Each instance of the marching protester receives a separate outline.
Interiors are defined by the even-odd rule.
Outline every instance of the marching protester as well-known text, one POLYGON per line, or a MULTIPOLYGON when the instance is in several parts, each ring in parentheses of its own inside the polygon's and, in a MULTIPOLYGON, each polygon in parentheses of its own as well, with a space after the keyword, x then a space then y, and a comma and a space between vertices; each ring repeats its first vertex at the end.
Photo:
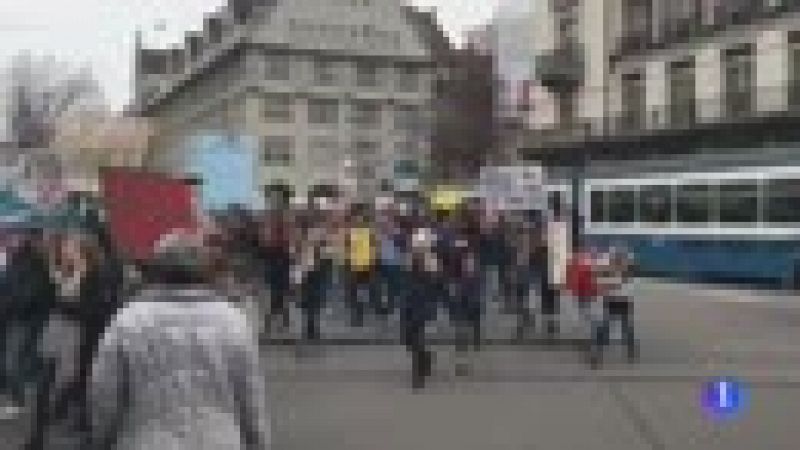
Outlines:
POLYGON ((257 346, 247 320, 241 311, 213 291, 210 277, 209 256, 202 240, 195 235, 175 233, 161 239, 153 259, 145 270, 146 288, 119 311, 104 333, 94 364, 88 396, 91 423, 88 448, 109 449, 174 448, 211 449, 268 449, 270 428, 263 374, 260 369, 257 346))
MULTIPOLYGON (((4 234, 0 246, 0 395, 4 396, 9 393, 9 384, 12 365, 9 357, 11 353, 8 343, 12 322, 10 313, 14 304, 14 300, 10 295, 10 289, 8 277, 8 268, 10 256, 13 251, 15 244, 14 240, 10 234, 4 234)), ((2 405, 9 411, 17 412, 17 407, 12 405, 2 405)))
POLYGON ((33 408, 33 421, 28 439, 24 447, 31 450, 49 448, 80 448, 86 426, 81 377, 87 375, 80 365, 91 360, 91 355, 82 354, 93 349, 88 342, 90 333, 95 321, 91 307, 98 304, 99 290, 99 247, 86 235, 70 234, 56 236, 52 241, 50 265, 52 278, 57 289, 57 298, 48 314, 48 319, 42 333, 38 354, 41 358, 43 369, 36 391, 36 402, 33 408))
POLYGON ((122 285, 123 270, 107 236, 101 229, 91 229, 86 232, 68 231, 52 240, 50 265, 52 278, 57 288, 57 301, 53 304, 40 340, 39 356, 44 369, 37 388, 37 397, 33 416, 35 420, 26 448, 77 448, 87 427, 84 399, 92 361, 103 330, 117 309, 122 285))
POLYGON ((269 331, 273 322, 277 317, 281 320, 280 324, 285 328, 289 322, 289 313, 287 301, 290 293, 290 273, 291 267, 290 236, 289 225, 283 211, 273 211, 268 218, 265 243, 262 250, 267 282, 269 289, 270 306, 269 312, 265 318, 265 330, 269 331))
POLYGON ((590 349, 594 346, 593 341, 597 337, 598 324, 593 307, 600 293, 600 287, 598 283, 598 271, 596 254, 588 249, 580 248, 573 254, 568 263, 566 273, 565 286, 575 299, 579 315, 589 330, 590 340, 590 349))
MULTIPOLYGON (((451 302, 451 319, 456 327, 456 349, 459 356, 463 357, 471 344, 475 349, 479 348, 481 336, 481 319, 482 309, 480 305, 480 282, 479 278, 475 232, 472 227, 469 214, 463 210, 453 214, 450 222, 454 234, 450 243, 447 262, 442 266, 450 286, 451 302)), ((466 366, 458 363, 456 367, 458 373, 463 372, 466 366)))
POLYGON ((383 316, 380 303, 380 286, 376 271, 376 249, 375 234, 365 213, 361 212, 354 216, 348 231, 347 242, 348 253, 347 282, 347 299, 351 312, 351 325, 362 326, 364 318, 365 306, 360 299, 359 295, 365 290, 368 296, 367 303, 375 309, 379 316, 383 316))
POLYGON ((302 232, 303 238, 301 244, 299 262, 302 281, 301 288, 301 309, 304 314, 304 338, 308 341, 316 341, 319 337, 319 324, 320 314, 324 304, 326 291, 331 271, 332 262, 331 257, 327 250, 327 243, 326 236, 327 230, 320 214, 315 214, 317 220, 303 225, 302 232))
POLYGON ((438 302, 435 295, 440 288, 439 262, 434 251, 434 235, 424 222, 417 222, 412 232, 411 241, 411 251, 409 265, 408 288, 406 292, 401 315, 404 343, 411 356, 412 368, 412 387, 416 389, 424 387, 426 378, 431 375, 433 362, 433 354, 427 345, 425 333, 425 326, 435 315, 438 302))
POLYGON ((555 202, 552 206, 550 216, 547 221, 545 230, 546 236, 547 270, 547 274, 541 295, 541 311, 545 324, 546 333, 551 337, 558 333, 559 327, 558 319, 560 295, 565 283, 566 270, 568 261, 570 257, 570 234, 568 225, 564 218, 560 202, 555 202))
POLYGON ((385 308, 388 313, 394 311, 399 301, 403 287, 402 269, 402 261, 405 244, 399 227, 396 218, 387 213, 382 217, 378 227, 379 237, 379 269, 381 284, 385 292, 386 301, 385 308))
POLYGON ((593 368, 601 364, 603 347, 609 344, 611 324, 619 323, 626 348, 628 359, 632 361, 638 358, 638 343, 635 336, 633 317, 633 308, 631 288, 632 281, 631 272, 632 263, 630 254, 621 247, 615 246, 608 251, 608 265, 602 270, 599 281, 601 294, 603 298, 603 316, 596 329, 590 353, 590 362, 593 368))
POLYGON ((38 355, 37 344, 52 308, 56 300, 56 286, 50 274, 48 243, 41 229, 31 229, 26 232, 21 243, 11 254, 5 273, 7 293, 9 303, 6 308, 6 336, 5 381, 12 402, 18 407, 25 405, 27 388, 35 386, 41 374, 41 361, 38 355))
POLYGON ((494 301, 504 306, 503 296, 504 260, 504 246, 502 214, 493 208, 485 205, 482 216, 482 224, 480 248, 480 258, 482 269, 482 282, 484 302, 494 301))
POLYGON ((512 258, 507 269, 512 274, 508 282, 511 290, 512 302, 517 319, 517 331, 516 336, 518 340, 523 339, 529 330, 535 327, 535 320, 534 313, 530 305, 530 290, 537 276, 536 254, 539 237, 537 227, 531 217, 523 217, 514 224, 512 235, 515 245, 509 247, 512 258))

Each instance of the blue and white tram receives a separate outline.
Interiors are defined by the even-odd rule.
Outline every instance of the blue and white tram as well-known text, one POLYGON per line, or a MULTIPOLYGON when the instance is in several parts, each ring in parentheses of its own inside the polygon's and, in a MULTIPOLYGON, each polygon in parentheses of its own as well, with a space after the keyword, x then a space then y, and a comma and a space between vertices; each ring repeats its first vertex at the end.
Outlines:
MULTIPOLYGON (((678 171, 594 177, 590 176, 585 181, 581 205, 586 243, 602 248, 615 244, 624 245, 635 253, 640 273, 691 279, 783 283, 796 283, 800 277, 800 166, 763 166, 707 171, 678 171)), ((562 186, 558 191, 570 192, 562 186)))

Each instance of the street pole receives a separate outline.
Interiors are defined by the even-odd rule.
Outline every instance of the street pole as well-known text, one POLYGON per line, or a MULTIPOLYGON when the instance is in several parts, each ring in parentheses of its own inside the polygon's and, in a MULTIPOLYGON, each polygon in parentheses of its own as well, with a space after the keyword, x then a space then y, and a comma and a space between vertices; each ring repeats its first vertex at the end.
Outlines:
POLYGON ((587 155, 588 147, 584 147, 575 149, 578 154, 574 155, 572 169, 571 221, 572 241, 572 248, 575 250, 581 250, 583 246, 583 227, 584 219, 581 206, 583 201, 583 189, 587 163, 587 155))

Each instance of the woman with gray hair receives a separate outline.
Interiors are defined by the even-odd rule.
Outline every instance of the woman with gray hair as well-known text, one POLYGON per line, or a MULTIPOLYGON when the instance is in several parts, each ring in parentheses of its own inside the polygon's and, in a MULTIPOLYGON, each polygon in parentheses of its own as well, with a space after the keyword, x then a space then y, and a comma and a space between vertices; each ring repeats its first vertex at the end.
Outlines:
POLYGON ((93 367, 89 398, 91 417, 91 446, 98 449, 129 449, 160 448, 183 449, 263 449, 268 447, 270 428, 266 405, 265 382, 259 366, 257 346, 248 321, 239 309, 214 292, 211 286, 211 258, 201 237, 188 233, 175 233, 160 242, 154 258, 144 272, 146 288, 121 309, 105 331, 93 367))

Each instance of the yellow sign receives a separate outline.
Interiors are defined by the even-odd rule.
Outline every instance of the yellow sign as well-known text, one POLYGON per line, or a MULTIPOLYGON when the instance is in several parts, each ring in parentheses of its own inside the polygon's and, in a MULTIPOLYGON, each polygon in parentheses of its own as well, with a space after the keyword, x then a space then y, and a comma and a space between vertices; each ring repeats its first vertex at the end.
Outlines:
POLYGON ((467 192, 462 189, 451 187, 441 187, 433 191, 430 197, 430 202, 434 209, 445 211, 454 210, 464 202, 467 196, 467 192))

